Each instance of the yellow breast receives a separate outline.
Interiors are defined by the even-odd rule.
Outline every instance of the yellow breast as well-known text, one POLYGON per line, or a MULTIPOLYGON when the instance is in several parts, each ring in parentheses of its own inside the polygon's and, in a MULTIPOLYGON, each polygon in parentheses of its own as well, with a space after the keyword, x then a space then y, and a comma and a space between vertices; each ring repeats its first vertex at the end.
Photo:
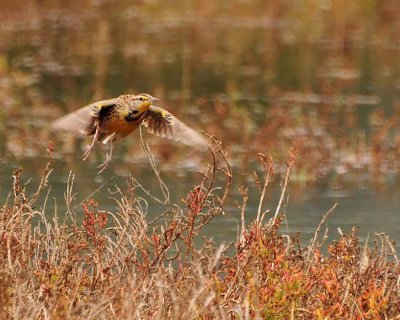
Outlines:
POLYGON ((102 127, 102 129, 108 132, 113 133, 118 133, 123 135, 127 135, 134 131, 138 126, 139 125, 135 122, 129 122, 123 119, 119 119, 113 118, 115 119, 110 119, 107 121, 105 121, 105 123, 102 127))

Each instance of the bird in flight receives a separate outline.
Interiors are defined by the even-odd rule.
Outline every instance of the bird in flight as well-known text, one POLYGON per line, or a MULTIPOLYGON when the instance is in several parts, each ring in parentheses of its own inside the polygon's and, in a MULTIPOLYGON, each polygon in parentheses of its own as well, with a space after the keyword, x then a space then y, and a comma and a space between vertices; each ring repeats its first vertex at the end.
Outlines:
POLYGON ((175 117, 171 113, 164 109, 153 105, 153 101, 160 100, 145 93, 136 95, 126 94, 113 99, 100 101, 93 103, 66 115, 56 120, 52 124, 52 128, 56 130, 62 130, 80 134, 86 136, 93 136, 93 140, 84 155, 83 162, 89 157, 97 141, 105 144, 109 143, 110 147, 105 160, 99 167, 99 174, 107 168, 111 161, 114 141, 126 137, 141 125, 145 126, 150 133, 178 141, 201 150, 206 150, 209 145, 207 139, 175 117))

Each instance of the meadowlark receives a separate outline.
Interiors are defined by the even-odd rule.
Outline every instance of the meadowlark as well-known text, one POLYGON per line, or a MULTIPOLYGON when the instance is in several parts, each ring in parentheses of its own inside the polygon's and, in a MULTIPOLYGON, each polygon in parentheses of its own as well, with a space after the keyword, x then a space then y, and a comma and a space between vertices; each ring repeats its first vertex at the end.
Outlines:
POLYGON ((148 130, 151 133, 181 142, 187 145, 203 150, 207 149, 208 145, 207 139, 197 132, 176 118, 171 113, 164 109, 153 105, 153 101, 160 100, 146 93, 135 95, 122 95, 117 98, 95 102, 55 120, 52 124, 52 128, 56 130, 63 130, 87 136, 93 136, 93 140, 84 155, 83 162, 89 157, 97 141, 105 144, 109 143, 110 147, 105 160, 98 168, 100 169, 99 174, 107 168, 111 161, 114 141, 127 136, 137 129, 141 125, 145 126, 148 130))

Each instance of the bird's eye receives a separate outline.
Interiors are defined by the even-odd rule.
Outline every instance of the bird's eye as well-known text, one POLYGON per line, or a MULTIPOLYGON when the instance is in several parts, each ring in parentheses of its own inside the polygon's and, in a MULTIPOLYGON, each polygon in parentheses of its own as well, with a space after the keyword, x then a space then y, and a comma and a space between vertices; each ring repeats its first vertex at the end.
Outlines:
POLYGON ((139 101, 143 101, 144 100, 143 97, 139 97, 139 101))
POLYGON ((137 110, 133 110, 133 114, 136 114, 140 111, 137 110))

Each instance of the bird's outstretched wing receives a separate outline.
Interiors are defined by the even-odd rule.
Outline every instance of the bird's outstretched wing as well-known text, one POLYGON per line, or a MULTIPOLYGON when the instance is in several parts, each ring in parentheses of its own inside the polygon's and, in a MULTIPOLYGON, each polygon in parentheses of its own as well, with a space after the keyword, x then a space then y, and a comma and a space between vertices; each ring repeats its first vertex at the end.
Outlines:
POLYGON ((55 130, 63 130, 84 135, 90 135, 94 133, 95 120, 99 117, 101 110, 111 107, 115 105, 118 99, 110 99, 96 102, 70 113, 56 120, 51 124, 51 128, 55 130))
POLYGON ((178 141, 201 150, 206 150, 209 145, 207 140, 199 133, 189 127, 181 121, 167 111, 161 108, 155 106, 151 106, 148 110, 144 119, 142 123, 147 128, 150 133, 167 138, 178 141))

